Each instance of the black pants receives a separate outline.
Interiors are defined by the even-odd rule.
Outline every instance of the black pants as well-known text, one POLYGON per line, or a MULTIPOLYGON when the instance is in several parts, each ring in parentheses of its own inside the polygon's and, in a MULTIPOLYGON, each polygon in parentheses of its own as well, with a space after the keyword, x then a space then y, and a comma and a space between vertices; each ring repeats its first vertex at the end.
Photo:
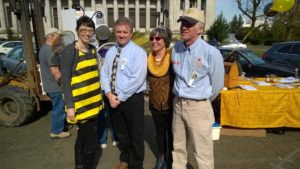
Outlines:
POLYGON ((149 106, 152 116, 154 123, 154 124, 156 131, 156 137, 158 154, 158 158, 164 158, 165 161, 170 165, 172 162, 173 139, 172 132, 172 113, 173 115, 172 109, 161 111, 159 111, 153 108, 154 107, 150 104, 149 106))
POLYGON ((128 163, 130 169, 143 169, 144 151, 144 98, 143 93, 137 93, 132 96, 125 101, 120 104, 116 109, 111 109, 112 124, 116 131, 117 135, 119 139, 119 147, 121 152, 120 157, 120 161, 128 163))
POLYGON ((91 153, 92 152, 96 152, 98 148, 98 138, 96 124, 96 120, 94 119, 90 120, 89 120, 83 123, 78 124, 78 132, 76 142, 75 144, 80 147, 83 152, 87 152, 91 153))

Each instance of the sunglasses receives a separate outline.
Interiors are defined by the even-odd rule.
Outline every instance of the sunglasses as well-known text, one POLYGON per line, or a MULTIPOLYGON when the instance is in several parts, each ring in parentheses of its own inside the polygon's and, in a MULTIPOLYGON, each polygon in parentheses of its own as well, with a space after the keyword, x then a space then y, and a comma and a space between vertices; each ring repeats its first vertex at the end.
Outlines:
POLYGON ((151 37, 150 36, 150 41, 156 40, 154 41, 159 41, 163 38, 159 37, 153 37, 155 38, 151 37))

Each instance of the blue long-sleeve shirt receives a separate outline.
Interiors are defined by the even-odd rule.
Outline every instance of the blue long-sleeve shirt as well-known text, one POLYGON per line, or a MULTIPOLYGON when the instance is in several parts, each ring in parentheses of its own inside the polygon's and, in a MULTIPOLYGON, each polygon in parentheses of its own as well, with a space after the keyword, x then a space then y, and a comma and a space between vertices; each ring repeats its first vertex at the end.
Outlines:
POLYGON ((173 89, 173 93, 177 96, 189 99, 193 99, 197 100, 206 99, 213 100, 217 96, 224 85, 224 66, 222 56, 219 51, 214 47, 209 45, 199 37, 189 48, 185 47, 184 42, 180 41, 173 46, 172 55, 172 63, 175 74, 176 74, 173 89))
MULTIPOLYGON (((143 92, 146 88, 147 61, 147 53, 140 47, 131 41, 122 48, 118 63, 116 78, 115 94, 117 95, 120 101, 125 101, 135 93, 143 92)), ((118 45, 114 45, 116 46, 111 47, 106 54, 103 65, 101 71, 101 82, 102 88, 106 94, 111 91, 110 82, 112 71, 112 64, 117 52, 118 45)))

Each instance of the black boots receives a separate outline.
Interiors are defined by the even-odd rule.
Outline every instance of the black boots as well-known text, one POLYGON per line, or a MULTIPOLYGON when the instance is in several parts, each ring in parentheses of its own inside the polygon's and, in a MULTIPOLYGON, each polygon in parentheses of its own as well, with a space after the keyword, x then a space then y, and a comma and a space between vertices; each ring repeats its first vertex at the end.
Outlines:
POLYGON ((94 163, 95 161, 95 154, 97 153, 93 152, 84 152, 83 168, 84 169, 95 169, 94 163))
POLYGON ((76 142, 75 145, 75 169, 84 169, 83 166, 83 154, 84 156, 83 152, 83 148, 82 144, 81 144, 78 142, 76 142))
POLYGON ((75 152, 75 169, 95 169, 94 163, 95 161, 95 154, 97 153, 93 152, 92 153, 90 152, 85 152, 80 154, 82 155, 79 155, 79 154, 75 152))
POLYGON ((94 169, 95 167, 94 165, 96 153, 94 152, 83 152, 82 144, 78 143, 76 143, 75 146, 75 169, 94 169))

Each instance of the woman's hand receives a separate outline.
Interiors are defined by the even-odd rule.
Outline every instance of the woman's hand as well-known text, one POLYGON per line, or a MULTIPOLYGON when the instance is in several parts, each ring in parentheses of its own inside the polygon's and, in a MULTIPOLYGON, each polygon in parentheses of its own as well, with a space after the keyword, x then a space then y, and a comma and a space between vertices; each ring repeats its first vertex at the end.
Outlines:
POLYGON ((74 120, 75 122, 75 109, 74 108, 71 108, 67 109, 67 119, 73 122, 74 120))

